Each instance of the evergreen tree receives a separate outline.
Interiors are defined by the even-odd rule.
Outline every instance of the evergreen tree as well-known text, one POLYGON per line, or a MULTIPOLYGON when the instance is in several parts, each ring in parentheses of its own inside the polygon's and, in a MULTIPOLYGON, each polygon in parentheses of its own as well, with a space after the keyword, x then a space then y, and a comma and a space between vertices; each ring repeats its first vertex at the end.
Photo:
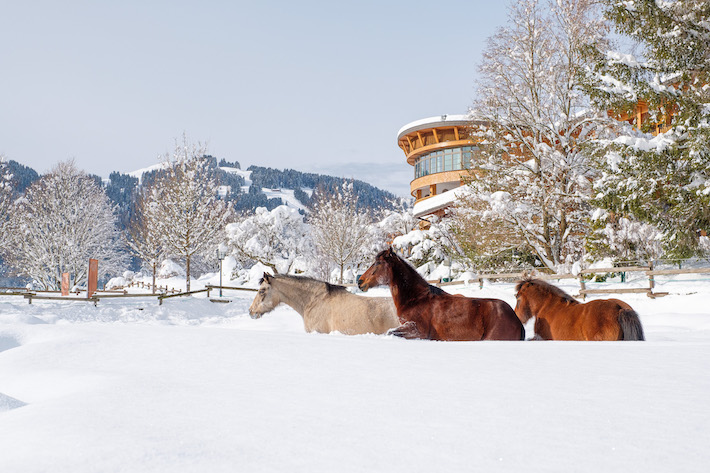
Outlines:
POLYGON ((7 163, 7 167, 12 176, 12 187, 13 185, 15 195, 24 193, 25 189, 31 185, 34 182, 39 179, 38 173, 33 169, 23 165, 13 160, 9 160, 7 163))
POLYGON ((596 198, 594 204, 608 211, 609 223, 615 223, 621 218, 630 218, 654 225, 663 232, 663 240, 667 256, 685 257, 700 253, 708 244, 706 234, 710 228, 710 2, 703 0, 657 1, 653 0, 604 0, 605 14, 620 35, 635 43, 635 50, 616 51, 591 47, 589 53, 597 62, 588 75, 587 86, 595 105, 602 111, 612 110, 618 114, 627 113, 632 118, 639 104, 648 104, 648 114, 643 125, 633 118, 630 125, 621 127, 615 139, 599 140, 595 149, 598 166, 603 174, 595 184, 596 198), (654 137, 649 132, 656 131, 658 125, 663 132, 654 137))
POLYGON ((12 203, 14 191, 12 183, 13 176, 8 165, 5 161, 4 157, 0 154, 0 247, 5 247, 8 235, 7 224, 10 214, 10 208, 12 203))

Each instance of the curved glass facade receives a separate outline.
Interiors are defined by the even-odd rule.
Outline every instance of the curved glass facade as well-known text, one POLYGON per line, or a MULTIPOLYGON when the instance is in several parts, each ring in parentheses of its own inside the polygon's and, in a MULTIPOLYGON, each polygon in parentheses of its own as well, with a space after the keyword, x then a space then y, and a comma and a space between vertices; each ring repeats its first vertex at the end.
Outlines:
POLYGON ((463 147, 451 148, 430 152, 416 159, 415 164, 415 179, 427 175, 441 172, 467 169, 471 167, 471 161, 475 154, 478 152, 479 148, 475 146, 465 146, 463 147))

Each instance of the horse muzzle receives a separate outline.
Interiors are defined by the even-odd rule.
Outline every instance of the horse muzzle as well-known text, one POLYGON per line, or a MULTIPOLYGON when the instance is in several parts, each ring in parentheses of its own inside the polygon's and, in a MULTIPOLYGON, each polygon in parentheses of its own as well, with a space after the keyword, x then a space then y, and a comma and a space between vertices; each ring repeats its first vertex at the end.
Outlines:
POLYGON ((258 312, 255 312, 250 310, 249 313, 250 317, 253 319, 258 319, 262 317, 263 315, 263 311, 262 313, 258 312))
POLYGON ((369 284, 366 283, 358 282, 358 288, 363 292, 367 292, 370 287, 369 284))

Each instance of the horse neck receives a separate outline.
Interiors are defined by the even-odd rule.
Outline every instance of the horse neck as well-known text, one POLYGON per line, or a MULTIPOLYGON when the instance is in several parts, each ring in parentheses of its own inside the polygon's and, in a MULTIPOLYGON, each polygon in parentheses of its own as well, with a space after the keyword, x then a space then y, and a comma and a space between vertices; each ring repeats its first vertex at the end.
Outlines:
POLYGON ((407 301, 417 297, 423 293, 429 291, 429 285, 417 271, 403 261, 398 261, 392 268, 392 280, 390 286, 392 296, 396 306, 399 307, 407 301))
POLYGON ((272 288, 277 291, 280 302, 287 304, 299 313, 303 317, 308 306, 311 301, 317 294, 320 289, 321 284, 314 281, 305 280, 288 277, 275 278, 272 283, 272 288))
MULTIPOLYGON (((534 288, 536 293, 534 297, 527 297, 528 304, 533 314, 537 314, 544 308, 549 309, 566 303, 567 301, 558 295, 539 288, 534 288)), ((549 310, 544 312, 549 313, 549 310)))

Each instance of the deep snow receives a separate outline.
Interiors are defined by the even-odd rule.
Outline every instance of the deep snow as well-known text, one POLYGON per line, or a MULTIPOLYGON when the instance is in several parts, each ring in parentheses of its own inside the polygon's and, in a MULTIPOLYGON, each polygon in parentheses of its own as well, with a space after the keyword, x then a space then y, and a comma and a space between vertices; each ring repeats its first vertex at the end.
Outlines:
MULTIPOLYGON (((561 471, 705 471, 710 461, 710 368, 710 296, 710 281, 688 281, 663 288, 674 294, 654 300, 639 295, 623 296, 642 316, 647 342, 448 342, 406 341, 386 336, 305 334, 299 314, 284 306, 256 321, 246 314, 253 293, 229 293, 231 304, 214 304, 203 298, 169 299, 160 307, 154 300, 100 301, 98 308, 85 303, 27 302, 20 298, 0 297, 0 472, 223 471, 561 471)), ((446 290, 481 297, 498 297, 514 304, 513 284, 485 285, 484 289, 455 287, 446 290)), ((562 287, 574 293, 574 283, 562 287)), ((380 288, 371 295, 387 294, 380 288)))

